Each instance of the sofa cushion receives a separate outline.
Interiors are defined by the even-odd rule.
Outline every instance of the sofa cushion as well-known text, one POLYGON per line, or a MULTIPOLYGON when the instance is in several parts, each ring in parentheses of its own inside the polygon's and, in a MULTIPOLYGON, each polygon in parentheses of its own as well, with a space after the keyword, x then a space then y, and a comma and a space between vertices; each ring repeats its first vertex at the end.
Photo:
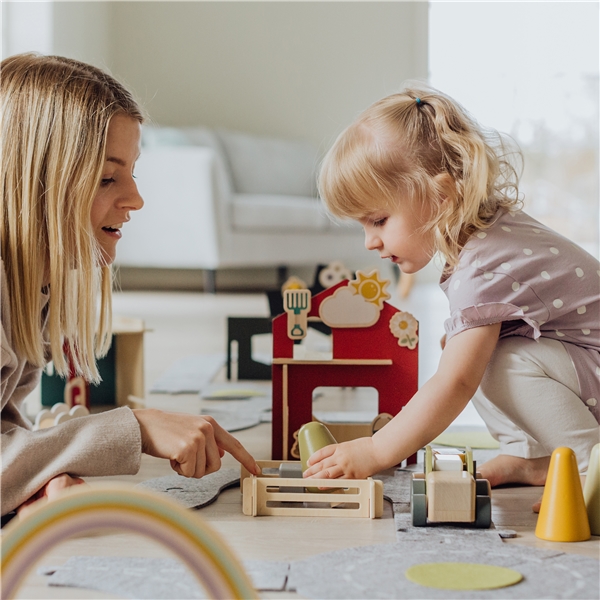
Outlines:
POLYGON ((291 196, 316 197, 316 182, 317 150, 308 142, 277 139, 242 133, 217 130, 217 135, 223 146, 231 172, 235 191, 240 194, 274 194, 291 196))
POLYGON ((308 197, 258 194, 234 194, 232 208, 232 224, 235 229, 254 230, 285 231, 299 230, 306 231, 310 230, 317 231, 327 230, 329 223, 329 219, 325 213, 319 200, 308 197))

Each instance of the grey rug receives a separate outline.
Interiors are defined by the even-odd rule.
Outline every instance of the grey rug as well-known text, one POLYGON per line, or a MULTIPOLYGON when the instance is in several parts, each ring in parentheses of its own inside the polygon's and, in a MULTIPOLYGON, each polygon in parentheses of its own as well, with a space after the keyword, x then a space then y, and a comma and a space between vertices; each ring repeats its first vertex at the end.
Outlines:
MULTIPOLYGON (((184 564, 177 559, 91 556, 70 557, 64 565, 53 567, 43 567, 38 570, 38 574, 49 576, 47 585, 92 589, 122 597, 142 600, 167 599, 203 599, 208 597, 194 576, 184 564)), ((250 560, 243 563, 245 569, 257 590, 266 591, 281 591, 285 589, 289 568, 288 562, 250 560)))
POLYGON ((218 471, 205 476, 200 479, 185 477, 175 474, 148 480, 141 483, 136 486, 166 495, 180 503, 186 508, 201 508, 210 504, 217 499, 222 490, 239 484, 240 476, 240 470, 235 468, 223 468, 218 471))
MULTIPOLYGON (((597 600, 600 596, 600 562, 594 559, 552 550, 544 550, 502 542, 502 537, 511 537, 515 532, 494 529, 484 530, 447 526, 413 528, 410 517, 410 480, 414 471, 422 469, 422 464, 377 475, 384 483, 384 495, 392 502, 398 543, 346 549, 318 555, 290 563, 278 561, 248 561, 243 563, 257 590, 294 591, 304 598, 337 599, 422 599, 558 599, 569 598, 597 600), (404 573, 411 566, 430 562, 466 562, 507 567, 519 571, 525 578, 514 586, 492 590, 464 591, 441 590, 421 586, 406 579, 404 573)), ((178 561, 170 559, 95 557, 72 557, 64 566, 41 569, 42 574, 51 574, 48 585, 62 585, 94 589, 128 598, 205 598, 204 593, 190 572, 178 561)), ((190 508, 202 508, 217 498, 221 490, 238 482, 238 469, 223 469, 200 480, 181 477, 176 475, 150 480, 139 485, 168 495, 190 508)))
POLYGON ((242 400, 221 400, 217 406, 215 402, 209 407, 202 408, 201 414, 206 415, 211 415, 216 419, 220 426, 230 432, 251 428, 263 422, 271 422, 272 418, 272 401, 270 397, 256 397, 242 400))
POLYGON ((456 539, 448 540, 443 535, 424 541, 413 540, 399 543, 347 549, 319 555, 300 561, 292 562, 286 589, 306 598, 335 599, 453 599, 457 598, 472 599, 532 598, 539 599, 561 598, 598 599, 600 592, 599 562, 595 559, 498 542, 491 547, 487 541, 475 537, 456 544, 456 539), (519 571, 524 577, 523 581, 510 587, 491 590, 465 591, 442 590, 421 586, 408 580, 403 573, 411 566, 430 562, 466 562, 507 567, 519 571))
POLYGON ((210 384, 212 380, 225 363, 225 356, 222 352, 218 354, 192 355, 179 360, 172 364, 167 370, 151 387, 150 393, 164 393, 173 394, 198 393, 210 384))

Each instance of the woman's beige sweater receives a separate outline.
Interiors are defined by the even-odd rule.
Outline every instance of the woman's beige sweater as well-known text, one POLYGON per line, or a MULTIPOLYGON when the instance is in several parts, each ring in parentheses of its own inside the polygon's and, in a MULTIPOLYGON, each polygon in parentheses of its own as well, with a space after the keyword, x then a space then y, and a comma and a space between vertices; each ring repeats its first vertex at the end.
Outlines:
MULTIPOLYGON (((21 411, 25 398, 37 385, 41 376, 41 369, 32 365, 15 353, 11 337, 11 319, 4 264, 0 260, 1 280, 0 284, 1 382, 1 515, 13 510, 30 497, 54 476, 65 473, 78 477, 135 474, 139 469, 141 454, 141 435, 137 420, 129 408, 124 407, 85 417, 81 417, 47 429, 32 432, 32 424, 21 411)), ((45 304, 49 298, 44 295, 45 304)))

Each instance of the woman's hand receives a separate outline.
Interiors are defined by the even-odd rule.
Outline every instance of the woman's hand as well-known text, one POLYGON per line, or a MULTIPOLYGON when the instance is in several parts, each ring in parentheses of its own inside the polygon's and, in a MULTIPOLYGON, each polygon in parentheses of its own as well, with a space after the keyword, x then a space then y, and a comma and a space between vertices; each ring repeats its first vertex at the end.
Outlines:
POLYGON ((69 487, 84 484, 83 478, 73 477, 67 474, 61 474, 48 481, 41 489, 17 508, 17 515, 22 518, 28 514, 34 509, 33 504, 46 497, 49 501, 54 499, 61 491, 69 487))
POLYGON ((239 441, 225 430, 210 416, 195 416, 187 414, 166 412, 152 409, 136 409, 132 411, 139 422, 142 439, 142 451, 152 456, 169 459, 173 470, 182 476, 200 478, 205 475, 219 470, 223 453, 228 452, 245 467, 250 473, 258 475, 262 472, 256 462, 239 441))
POLYGON ((326 446, 312 455, 307 462, 309 467, 304 473, 304 477, 324 479, 334 479, 338 478, 349 479, 363 479, 378 472, 383 468, 372 438, 363 437, 347 442, 326 446))

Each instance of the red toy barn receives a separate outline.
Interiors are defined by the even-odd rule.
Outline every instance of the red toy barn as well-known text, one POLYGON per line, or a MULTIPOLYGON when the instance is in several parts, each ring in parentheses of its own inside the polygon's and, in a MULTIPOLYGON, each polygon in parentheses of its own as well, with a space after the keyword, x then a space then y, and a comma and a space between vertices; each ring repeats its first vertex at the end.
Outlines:
MULTIPOLYGON (((282 314, 273 319, 273 359, 272 374, 273 396, 272 456, 274 460, 290 459, 295 433, 304 424, 313 420, 312 409, 313 390, 319 386, 374 387, 379 393, 379 413, 388 413, 394 417, 418 390, 418 345, 412 349, 399 345, 398 338, 390 331, 390 321, 399 310, 384 301, 379 317, 375 325, 358 327, 333 327, 333 360, 294 360, 293 355, 294 341, 287 336, 287 314, 282 314)), ((343 286, 349 286, 349 281, 342 282, 314 296, 307 317, 318 318, 321 304, 343 286)), ((415 462, 414 456, 408 462, 415 462)))

